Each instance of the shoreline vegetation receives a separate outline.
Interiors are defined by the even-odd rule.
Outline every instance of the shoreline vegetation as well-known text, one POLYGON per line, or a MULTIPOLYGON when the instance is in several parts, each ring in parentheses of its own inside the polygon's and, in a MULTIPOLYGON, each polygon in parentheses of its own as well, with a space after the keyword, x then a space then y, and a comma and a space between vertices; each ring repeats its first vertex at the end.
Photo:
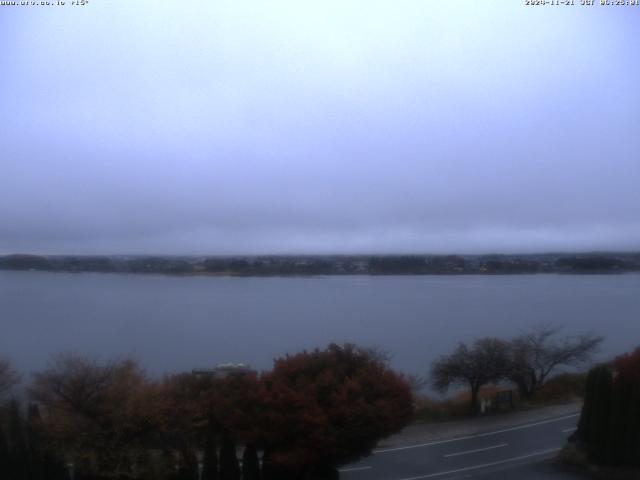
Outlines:
POLYGON ((178 373, 155 379, 148 376, 135 360, 97 360, 74 353, 63 353, 52 357, 45 368, 33 374, 22 403, 8 395, 16 391, 19 379, 8 361, 3 362, 7 388, 0 390, 0 477, 14 480, 61 480, 77 478, 83 480, 193 480, 335 480, 339 478, 338 467, 368 456, 379 441, 401 431, 413 418, 413 398, 409 383, 404 376, 390 368, 376 351, 351 344, 331 344, 323 349, 306 350, 276 358, 270 370, 258 372, 246 367, 220 365, 214 369, 178 373), (2 393, 9 401, 4 407, 2 393))
POLYGON ((13 479, 52 480, 79 477, 85 480, 130 479, 181 480, 199 477, 210 480, 334 480, 339 478, 338 468, 369 455, 381 440, 402 435, 437 435, 446 421, 459 422, 509 412, 521 413, 541 407, 583 403, 578 427, 556 460, 564 468, 600 475, 593 478, 637 479, 638 411, 640 348, 584 372, 563 372, 550 376, 555 367, 579 368, 588 362, 601 339, 588 334, 557 338, 558 329, 550 326, 527 332, 506 342, 488 338, 478 340, 468 347, 464 344, 432 364, 430 384, 442 384, 442 363, 446 363, 447 383, 457 383, 470 372, 471 388, 443 402, 418 394, 422 379, 404 375, 389 367, 390 353, 378 347, 331 344, 323 349, 306 350, 274 359, 273 369, 259 372, 243 364, 221 364, 213 369, 198 369, 152 379, 134 359, 96 360, 72 352, 53 356, 45 368, 34 373, 22 396, 15 397, 21 378, 10 362, 0 359, 0 471, 13 479), (520 388, 520 374, 533 368, 545 372, 530 390, 520 388), (504 369, 475 378, 505 354, 504 369), (507 406, 497 401, 506 388, 516 393, 507 406), (480 399, 495 399, 494 408, 474 408, 480 399), (473 393, 473 385, 479 385, 479 396, 473 393))
POLYGON ((0 256, 0 270, 66 272, 141 273, 152 274, 222 276, 295 276, 322 275, 447 275, 559 273, 570 274, 604 274, 640 272, 640 252, 595 252, 575 254, 549 253, 545 254, 434 255, 281 255, 243 256, 156 256, 134 255, 48 255, 14 254, 0 256))

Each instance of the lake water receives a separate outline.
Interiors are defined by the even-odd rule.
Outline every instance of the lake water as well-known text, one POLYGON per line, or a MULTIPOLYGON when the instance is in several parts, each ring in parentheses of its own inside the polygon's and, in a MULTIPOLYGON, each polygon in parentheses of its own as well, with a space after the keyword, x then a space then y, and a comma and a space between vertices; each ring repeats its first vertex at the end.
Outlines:
POLYGON ((458 276, 345 276, 298 278, 181 277, 115 274, 78 274, 0 271, 0 356, 9 356, 24 372, 42 368, 51 354, 69 350, 107 357, 130 355, 138 359, 151 373, 172 372, 213 365, 220 362, 246 362, 259 369, 269 368, 274 357, 334 342, 353 342, 363 345, 378 345, 394 353, 393 366, 408 373, 424 374, 434 358, 453 349, 458 341, 468 341, 479 336, 512 336, 536 324, 551 322, 563 325, 566 335, 590 330, 606 336, 600 358, 625 351, 640 344, 640 274, 575 276, 570 275, 458 276))

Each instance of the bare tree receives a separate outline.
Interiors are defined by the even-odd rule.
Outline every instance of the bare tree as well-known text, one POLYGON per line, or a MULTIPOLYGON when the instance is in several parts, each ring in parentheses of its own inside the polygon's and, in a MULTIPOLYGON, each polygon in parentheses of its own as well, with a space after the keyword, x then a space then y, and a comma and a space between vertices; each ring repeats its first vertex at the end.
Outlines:
POLYGON ((0 401, 13 390, 12 389, 20 382, 20 376, 8 360, 0 359, 0 401))
POLYGON ((383 347, 379 345, 372 345, 374 346, 360 348, 360 351, 368 356, 372 359, 380 362, 386 365, 389 365, 393 359, 395 355, 392 351, 383 347))
POLYGON ((561 366, 571 366, 575 367, 588 362, 597 351, 603 339, 591 333, 587 333, 577 336, 557 337, 560 327, 549 325, 541 325, 513 339, 510 343, 509 365, 507 376, 518 388, 521 397, 530 398, 551 374, 553 370, 561 366))
POLYGON ((407 375, 406 378, 412 393, 415 397, 419 395, 422 391, 429 383, 429 379, 425 377, 418 375, 407 375))
POLYGON ((32 398, 50 410, 72 412, 94 420, 98 417, 100 408, 104 402, 105 394, 115 376, 116 370, 116 365, 112 363, 101 364, 94 360, 72 353, 63 353, 53 357, 46 370, 36 373, 30 391, 32 398))
POLYGON ((446 391, 452 385, 459 384, 469 386, 471 393, 470 407, 474 412, 477 408, 479 390, 483 385, 500 380, 504 377, 507 370, 509 348, 507 342, 496 338, 476 339, 470 348, 465 343, 460 343, 454 352, 449 355, 442 356, 432 364, 431 373, 431 383, 437 390, 446 391))
POLYGON ((96 458, 98 463, 83 465, 83 470, 98 468, 104 476, 129 475, 136 466, 131 461, 141 450, 146 437, 157 423, 157 406, 153 387, 137 364, 131 360, 100 362, 75 354, 62 354, 53 358, 45 370, 35 374, 30 390, 31 398, 39 404, 43 411, 42 424, 54 450, 61 456, 76 459, 96 458))

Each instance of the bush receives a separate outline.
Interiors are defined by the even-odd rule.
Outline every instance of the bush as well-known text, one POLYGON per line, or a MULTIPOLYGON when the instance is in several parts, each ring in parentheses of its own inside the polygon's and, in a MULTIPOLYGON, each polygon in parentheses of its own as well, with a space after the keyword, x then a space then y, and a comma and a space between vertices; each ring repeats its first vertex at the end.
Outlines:
POLYGON ((437 400, 425 396, 420 398, 416 403, 415 413, 414 417, 415 421, 425 423, 437 421, 444 421, 456 418, 464 417, 470 415, 467 400, 461 402, 455 399, 437 400))
POLYGON ((532 399, 532 403, 541 404, 562 403, 584 397, 585 384, 586 380, 586 374, 582 373, 564 373, 551 378, 537 391, 532 399))
POLYGON ((582 469, 589 466, 589 462, 586 454, 584 451, 574 444, 569 444, 564 446, 558 455, 558 460, 565 465, 582 469))
MULTIPOLYGON (((441 400, 437 400, 425 395, 416 398, 415 403, 415 421, 424 423, 438 421, 444 421, 459 418, 469 417, 474 413, 469 410, 471 395, 470 391, 463 391, 449 398, 441 400)), ((491 384, 481 388, 479 392, 479 398, 491 399, 493 401, 497 392, 505 388, 491 384)))
POLYGON ((367 351, 351 345, 340 346, 333 344, 326 349, 304 352, 276 360, 273 371, 263 376, 263 393, 267 415, 263 415, 262 442, 265 453, 263 464, 269 468, 291 472, 317 472, 350 462, 369 454, 379 440, 399 431, 411 420, 413 414, 412 397, 408 382, 367 351))

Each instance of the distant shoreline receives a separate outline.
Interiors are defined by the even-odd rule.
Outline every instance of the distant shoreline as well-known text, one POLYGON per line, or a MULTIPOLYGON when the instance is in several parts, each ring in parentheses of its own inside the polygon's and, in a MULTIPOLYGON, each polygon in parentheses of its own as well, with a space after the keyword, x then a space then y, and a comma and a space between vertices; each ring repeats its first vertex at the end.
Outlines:
POLYGON ((280 255, 242 256, 160 256, 86 255, 49 255, 15 254, 0 256, 0 270, 17 271, 40 271, 80 273, 84 272, 105 273, 160 274, 182 276, 272 277, 364 275, 374 276, 389 275, 503 275, 549 273, 568 274, 611 274, 633 272, 640 272, 640 252, 634 253, 527 254, 455 255, 280 255))

